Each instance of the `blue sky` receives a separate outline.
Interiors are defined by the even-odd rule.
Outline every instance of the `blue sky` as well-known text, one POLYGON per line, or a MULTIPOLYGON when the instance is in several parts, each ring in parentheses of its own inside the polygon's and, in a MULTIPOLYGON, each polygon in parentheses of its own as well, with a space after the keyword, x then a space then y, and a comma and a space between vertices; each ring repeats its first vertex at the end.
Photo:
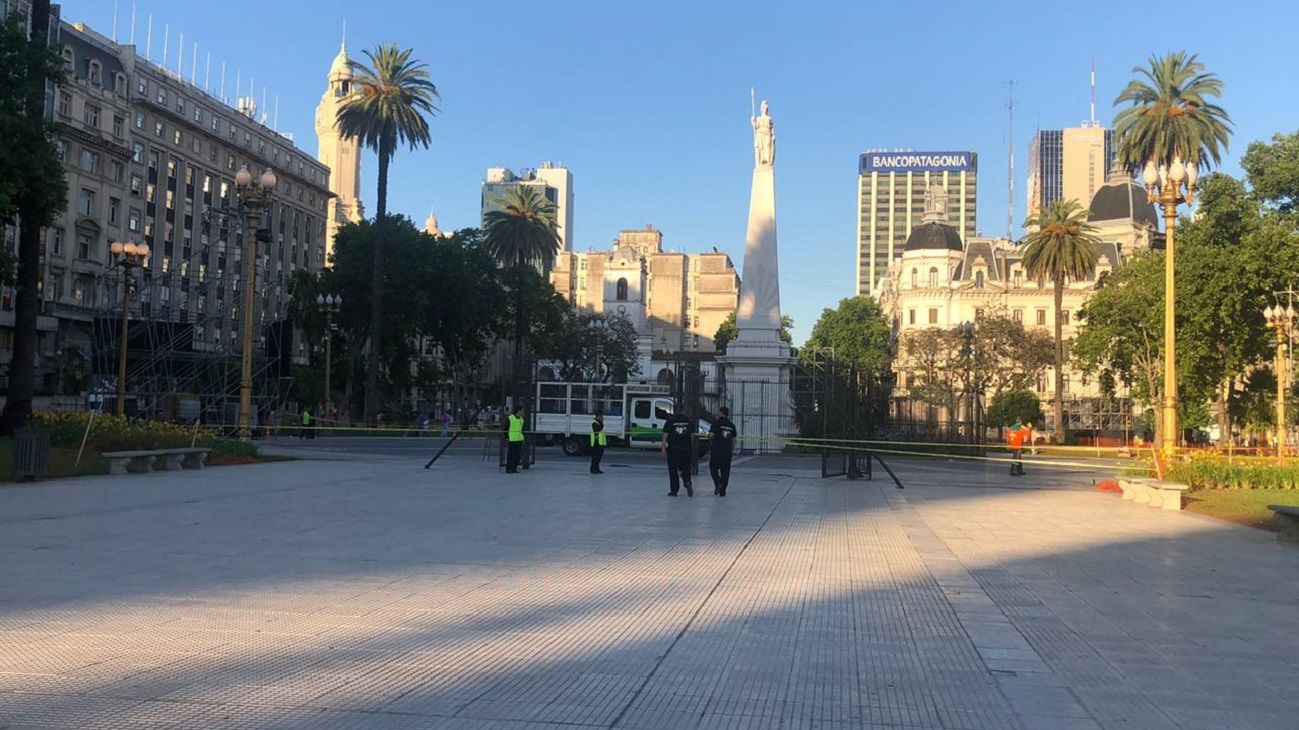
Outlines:
MULTIPOLYGON (((1027 144, 1035 129, 1069 127, 1088 117, 1088 70, 1097 65, 1097 117, 1108 125, 1113 97, 1150 53, 1184 48, 1193 51, 1228 84, 1222 101, 1237 124, 1225 171, 1238 172, 1238 158, 1250 141, 1299 129, 1299 98, 1281 88, 1299 12, 1291 3, 1185 0, 1162 8, 1130 2, 749 2, 575 0, 466 2, 301 0, 198 2, 136 0, 136 43, 143 51, 146 16, 153 13, 153 58, 160 60, 163 23, 170 27, 169 66, 174 68, 180 32, 185 33, 185 76, 195 40, 200 45, 199 80, 207 52, 244 76, 279 97, 279 126, 314 154, 314 111, 346 20, 349 51, 391 41, 412 48, 427 64, 443 96, 430 150, 398 155, 392 169, 390 208, 421 221, 432 208, 445 229, 477 225, 480 180, 488 166, 530 167, 548 159, 566 164, 574 173, 576 249, 606 248, 621 229, 656 225, 669 248, 691 251, 719 247, 741 265, 752 155, 748 122, 750 85, 771 102, 779 141, 777 196, 783 309, 796 320, 796 341, 802 341, 822 309, 854 293, 856 158, 870 147, 976 151, 980 154, 978 227, 987 235, 1004 233, 1007 211, 1007 80, 1017 81, 1015 221, 1023 220, 1027 144)), ((63 15, 111 34, 114 0, 66 0, 63 15)), ((132 0, 118 0, 118 39, 127 41, 132 0)), ((365 202, 373 211, 374 159, 363 162, 365 202)))

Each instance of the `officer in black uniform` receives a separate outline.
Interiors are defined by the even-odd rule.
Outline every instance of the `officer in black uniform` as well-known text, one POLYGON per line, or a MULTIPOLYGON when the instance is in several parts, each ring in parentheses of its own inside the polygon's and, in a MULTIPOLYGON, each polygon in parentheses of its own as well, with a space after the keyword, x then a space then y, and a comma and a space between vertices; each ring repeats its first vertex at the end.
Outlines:
POLYGON ((682 480, 688 496, 693 497, 693 490, 691 478, 691 461, 695 429, 693 422, 681 413, 679 405, 665 421, 663 427, 662 453, 668 464, 670 487, 669 496, 677 496, 682 480))
POLYGON ((599 465, 607 442, 607 438, 604 428, 602 412, 597 411, 591 424, 590 445, 591 454, 590 473, 595 474, 604 474, 599 465))
POLYGON ((709 471, 715 486, 715 496, 726 496, 730 473, 733 450, 737 434, 736 426, 729 418, 729 408, 721 407, 709 435, 711 442, 709 471))

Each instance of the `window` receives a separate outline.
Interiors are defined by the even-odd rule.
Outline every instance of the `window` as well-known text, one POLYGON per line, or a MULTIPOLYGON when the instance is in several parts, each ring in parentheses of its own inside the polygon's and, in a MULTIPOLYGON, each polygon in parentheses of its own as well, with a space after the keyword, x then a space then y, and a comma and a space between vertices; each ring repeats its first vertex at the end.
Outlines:
POLYGON ((63 58, 66 69, 70 74, 74 71, 75 65, 75 55, 73 50, 69 47, 64 47, 62 53, 63 58))
POLYGON ((137 93, 143 97, 147 97, 148 93, 148 83, 146 79, 140 78, 137 82, 137 93))
POLYGON ((93 216, 95 212, 95 203, 96 193, 88 189, 82 189, 81 194, 79 208, 79 213, 84 216, 93 216))
POLYGON ((121 183, 124 179, 125 175, 124 170, 124 164, 113 159, 110 163, 110 179, 114 182, 121 183))
POLYGON ((144 129, 146 119, 144 113, 136 113, 134 121, 134 125, 136 129, 144 129))
POLYGON ((121 116, 113 115, 112 132, 113 136, 121 139, 124 135, 124 130, 125 120, 121 116))
POLYGON ((929 271, 929 288, 938 288, 939 284, 939 273, 937 268, 931 268, 929 271))
POLYGON ((132 146, 132 161, 138 164, 143 162, 144 148, 143 143, 135 142, 132 146))
POLYGON ((109 223, 114 225, 118 223, 119 213, 121 202, 120 198, 110 197, 109 218, 109 223))
POLYGON ((57 92, 57 109, 59 113, 64 116, 70 116, 70 96, 65 92, 57 92))
POLYGON ((620 278, 616 285, 616 300, 621 301, 626 301, 628 298, 628 283, 626 278, 620 278))
POLYGON ((127 84, 126 76, 122 73, 119 72, 114 75, 114 93, 119 96, 125 96, 126 92, 127 84))
POLYGON ((135 208, 131 208, 128 215, 128 223, 127 227, 130 232, 138 232, 140 228, 140 223, 141 213, 139 209, 135 208))
POLYGON ((182 133, 180 129, 175 129, 173 136, 173 141, 175 145, 180 146, 182 145, 182 133))
POLYGON ((916 325, 916 310, 911 308, 908 312, 909 325, 916 325))
POLYGON ((199 124, 202 124, 203 120, 203 112, 201 108, 196 107, 194 111, 194 121, 199 124))
POLYGON ((83 259, 89 259, 92 240, 90 233, 79 233, 77 237, 78 248, 77 253, 78 258, 83 259))
POLYGON ((80 167, 82 171, 93 173, 98 171, 99 154, 90 150, 83 149, 81 154, 80 167))
POLYGON ((165 89, 159 88, 156 98, 157 103, 162 105, 166 105, 168 98, 167 93, 165 89))
POLYGON ((47 244, 54 255, 62 255, 62 246, 63 230, 59 228, 50 228, 47 240, 47 244))
POLYGON ((928 313, 928 323, 932 325, 933 324, 938 324, 938 308, 929 308, 928 313))
POLYGON ((219 132, 220 118, 215 115, 213 115, 211 119, 211 128, 213 132, 219 132))
POLYGON ((100 108, 86 103, 83 108, 83 120, 86 126, 92 129, 98 129, 100 124, 101 112, 100 108))
POLYGON ((132 173, 130 187, 131 194, 137 197, 141 195, 143 183, 141 176, 132 173))
POLYGON ((1012 311, 1012 317, 1013 321, 1021 323, 1023 322, 1023 309, 1016 309, 1012 311))
POLYGON ((87 77, 91 85, 98 87, 102 86, 102 66, 98 61, 92 60, 88 62, 88 70, 87 77))
POLYGON ((1061 321, 1062 325, 1070 325, 1070 312, 1067 310, 1062 310, 1060 314, 1061 314, 1061 321))
POLYGON ((178 96, 177 100, 176 109, 177 112, 182 115, 185 113, 185 100, 181 97, 178 96))
POLYGON ((983 289, 985 282, 985 275, 984 271, 980 270, 975 272, 975 289, 983 289))
POLYGON ((1023 270, 1015 270, 1013 273, 1013 283, 1015 288, 1019 288, 1022 286, 1023 274, 1023 270))
POLYGON ((1047 323, 1046 310, 1042 309, 1038 309, 1036 312, 1036 324, 1039 326, 1046 326, 1047 323))
POLYGON ((163 136, 165 129, 165 124, 161 121, 155 121, 154 132, 155 136, 160 138, 163 136))
POLYGON ((918 269, 913 268, 911 272, 911 288, 918 288, 918 269))
POLYGON ((67 150, 67 143, 62 140, 56 140, 56 149, 58 158, 62 161, 66 160, 67 150))

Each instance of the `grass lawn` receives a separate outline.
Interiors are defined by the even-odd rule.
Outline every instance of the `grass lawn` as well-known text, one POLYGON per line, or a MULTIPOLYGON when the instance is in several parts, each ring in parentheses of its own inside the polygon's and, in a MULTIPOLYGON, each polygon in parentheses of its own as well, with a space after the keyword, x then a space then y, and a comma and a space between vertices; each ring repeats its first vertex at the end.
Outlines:
POLYGON ((1271 513, 1266 507, 1271 504, 1299 505, 1299 490, 1243 490, 1202 489, 1189 493, 1186 498, 1185 509, 1232 522, 1262 529, 1275 530, 1271 513))

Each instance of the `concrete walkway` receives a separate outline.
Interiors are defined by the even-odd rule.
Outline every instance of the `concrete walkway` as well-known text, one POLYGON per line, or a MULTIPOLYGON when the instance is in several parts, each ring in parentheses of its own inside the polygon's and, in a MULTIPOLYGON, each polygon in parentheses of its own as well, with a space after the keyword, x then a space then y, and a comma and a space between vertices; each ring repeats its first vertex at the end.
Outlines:
POLYGON ((593 478, 580 461, 552 461, 514 477, 467 458, 423 471, 421 459, 348 460, 336 459, 80 480, 0 491, 0 728, 495 728, 859 728, 1048 729, 1295 728, 1299 714, 1299 551, 1258 532, 1187 515, 1140 508, 1088 489, 1089 475, 1033 474, 1004 490, 985 468, 923 461, 896 467, 916 485, 899 492, 887 482, 824 481, 770 470, 739 469, 729 497, 666 497, 665 478, 643 461, 593 478))

